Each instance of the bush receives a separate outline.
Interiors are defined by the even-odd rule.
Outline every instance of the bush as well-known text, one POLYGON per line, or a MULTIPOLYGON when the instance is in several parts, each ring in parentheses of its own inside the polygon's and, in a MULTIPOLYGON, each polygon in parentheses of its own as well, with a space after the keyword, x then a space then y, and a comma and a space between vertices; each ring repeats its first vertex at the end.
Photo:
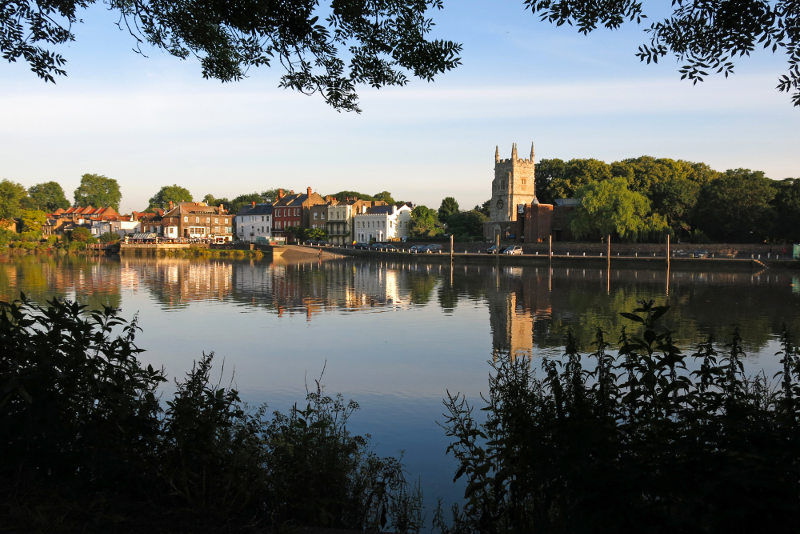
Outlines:
POLYGON ((639 336, 622 332, 617 355, 610 354, 602 330, 597 332, 592 366, 586 369, 572 339, 566 343, 564 359, 542 361, 543 376, 538 378, 528 359, 496 361, 485 404, 486 422, 478 423, 463 395, 448 395, 446 432, 453 440, 448 449, 460 463, 455 478, 467 478, 464 509, 454 508, 454 523, 446 525, 440 509, 435 522, 443 532, 630 532, 645 529, 656 532, 729 532, 778 531, 782 525, 792 524, 800 497, 800 435, 798 431, 800 380, 800 356, 786 334, 783 338, 781 387, 770 388, 764 376, 746 377, 743 373, 741 343, 736 333, 724 353, 718 353, 711 340, 699 344, 693 356, 698 370, 688 372, 685 355, 672 342, 671 333, 658 327, 657 320, 667 310, 649 302, 625 316, 643 328, 639 336))
POLYGON ((420 526, 420 494, 407 491, 399 459, 378 457, 369 450, 367 438, 350 434, 345 424, 358 405, 324 395, 321 386, 307 396, 307 407, 267 416, 266 409, 248 410, 234 389, 220 387, 210 379, 213 355, 204 355, 178 384, 174 398, 161 405, 156 388, 166 380, 162 371, 140 365, 135 338, 138 323, 121 319, 113 308, 90 312, 85 306, 56 299, 41 307, 22 296, 18 301, 0 304, 0 525, 9 530, 78 531, 199 531, 238 530, 245 527, 324 526, 361 529, 385 527, 392 512, 396 531, 415 531, 420 526))

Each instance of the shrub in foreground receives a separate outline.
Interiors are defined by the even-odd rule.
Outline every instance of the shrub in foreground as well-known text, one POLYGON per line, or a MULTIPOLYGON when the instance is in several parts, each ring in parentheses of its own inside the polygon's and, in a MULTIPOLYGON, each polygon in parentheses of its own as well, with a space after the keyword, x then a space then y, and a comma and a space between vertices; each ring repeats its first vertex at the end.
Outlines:
POLYGON ((514 532, 737 532, 778 531, 793 523, 800 500, 800 400, 800 357, 786 334, 782 342, 780 383, 773 388, 765 376, 745 377, 738 333, 721 353, 710 340, 697 346, 691 372, 685 363, 690 359, 673 344, 670 332, 658 327, 658 318, 667 310, 650 302, 625 315, 642 329, 637 335, 621 334, 619 350, 613 355, 602 331, 597 332, 595 353, 582 356, 571 339, 561 360, 544 359, 540 377, 527 359, 496 361, 480 423, 463 396, 448 394, 446 432, 453 439, 448 449, 460 463, 456 478, 466 478, 465 505, 454 508, 454 519, 448 524, 439 509, 435 522, 443 532, 475 533, 514 532))
POLYGON ((204 355, 177 385, 175 396, 162 404, 157 389, 165 380, 163 371, 142 365, 137 357, 141 350, 135 344, 136 320, 126 321, 110 308, 93 312, 77 304, 56 299, 41 307, 22 297, 18 302, 0 303, 0 525, 15 531, 164 532, 239 530, 247 528, 281 529, 289 525, 371 529, 384 528, 393 516, 396 529, 419 530, 421 496, 407 491, 400 462, 393 458, 380 458, 370 451, 367 438, 349 434, 346 420, 358 406, 324 394, 321 385, 307 396, 306 406, 268 415, 266 408, 248 410, 234 389, 221 387, 211 379, 213 355, 204 355))

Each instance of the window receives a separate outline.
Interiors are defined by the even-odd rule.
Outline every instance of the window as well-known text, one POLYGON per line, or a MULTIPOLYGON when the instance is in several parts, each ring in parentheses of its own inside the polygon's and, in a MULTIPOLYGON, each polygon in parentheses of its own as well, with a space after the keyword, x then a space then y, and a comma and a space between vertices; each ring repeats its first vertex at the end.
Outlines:
POLYGON ((316 220, 317 220, 318 216, 319 215, 315 212, 313 215, 313 219, 316 220))
POLYGON ((206 218, 205 222, 208 223, 212 222, 211 221, 211 218, 210 217, 206 217, 206 218))
POLYGON ((185 222, 189 223, 188 222, 189 217, 188 216, 184 216, 184 222, 185 222))
POLYGON ((215 217, 214 222, 216 224, 220 223, 219 222, 219 218, 215 217))
POLYGON ((198 223, 200 222, 200 220, 199 216, 196 216, 195 218, 195 222, 198 223))

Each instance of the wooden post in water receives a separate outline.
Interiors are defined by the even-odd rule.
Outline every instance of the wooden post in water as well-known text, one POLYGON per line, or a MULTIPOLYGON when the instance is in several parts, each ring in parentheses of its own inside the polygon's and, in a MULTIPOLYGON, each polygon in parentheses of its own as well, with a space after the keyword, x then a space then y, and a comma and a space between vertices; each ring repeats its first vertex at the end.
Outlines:
POLYGON ((549 241, 549 256, 550 262, 552 259, 552 254, 553 256, 552 247, 552 234, 550 234, 548 239, 549 241))
POLYGON ((499 263, 500 251, 500 235, 499 233, 495 235, 495 247, 496 263, 500 264, 499 263))
POLYGON ((454 256, 454 237, 452 233, 450 236, 450 259, 451 267, 453 262, 454 256))
POLYGON ((669 269, 670 261, 670 236, 671 235, 667 234, 666 239, 666 260, 667 266, 669 269))
POLYGON ((607 294, 611 293, 610 292, 610 274, 611 242, 611 236, 609 233, 607 236, 607 294))

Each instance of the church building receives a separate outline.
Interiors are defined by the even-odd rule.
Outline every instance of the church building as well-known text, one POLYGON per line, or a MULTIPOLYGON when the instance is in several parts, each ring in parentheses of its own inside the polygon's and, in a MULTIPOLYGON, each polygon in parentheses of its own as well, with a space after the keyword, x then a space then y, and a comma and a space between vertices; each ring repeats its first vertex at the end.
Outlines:
POLYGON ((492 195, 490 203, 490 221, 484 224, 484 237, 490 241, 494 241, 498 235, 501 240, 531 243, 544 242, 552 234, 554 240, 568 240, 572 238, 569 228, 569 215, 578 203, 572 199, 557 200, 555 204, 539 204, 535 192, 535 158, 534 147, 532 142, 529 159, 519 159, 516 143, 514 142, 510 159, 500 159, 499 147, 496 147, 495 157, 494 178, 492 182, 492 195))

